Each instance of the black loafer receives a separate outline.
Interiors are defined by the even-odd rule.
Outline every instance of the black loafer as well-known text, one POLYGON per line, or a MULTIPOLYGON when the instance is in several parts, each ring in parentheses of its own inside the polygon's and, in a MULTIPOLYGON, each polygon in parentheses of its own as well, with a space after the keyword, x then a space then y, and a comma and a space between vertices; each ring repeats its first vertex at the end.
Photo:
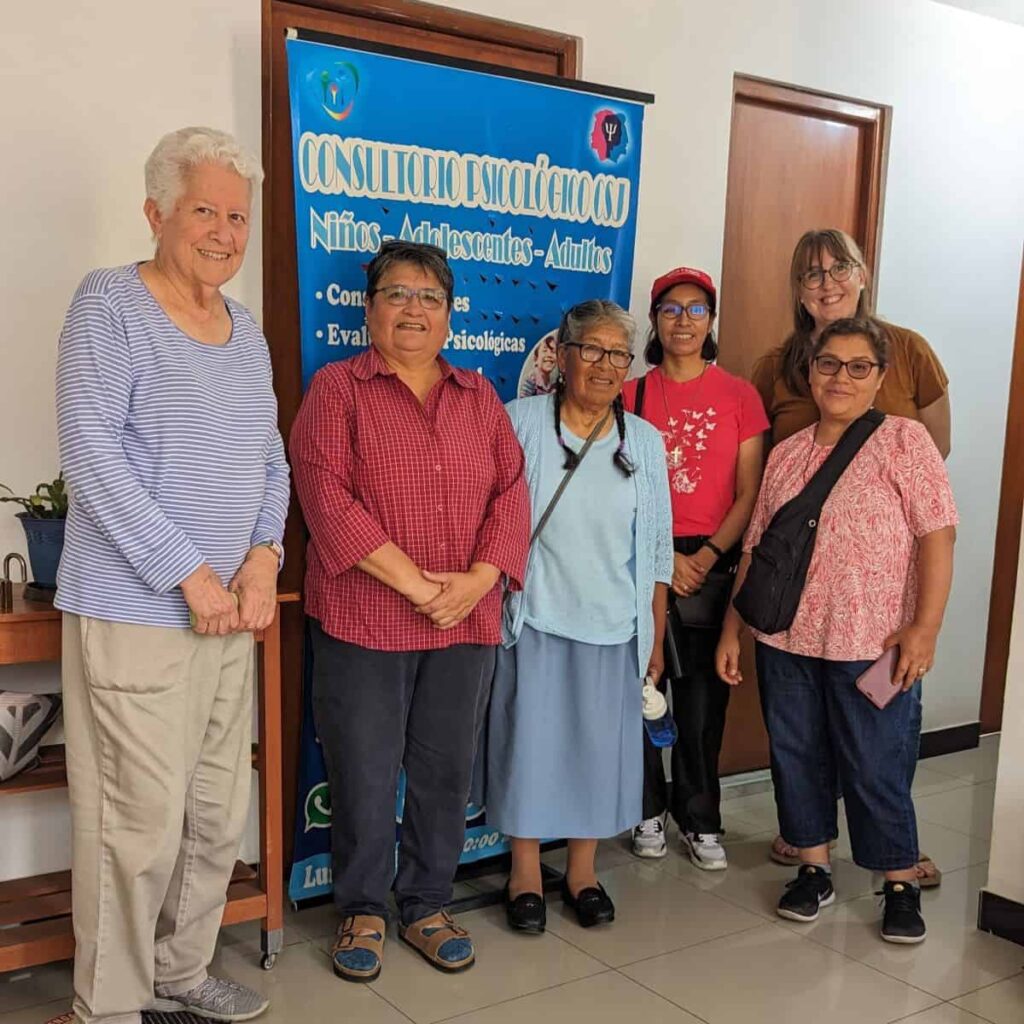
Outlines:
POLYGON ((614 921, 615 915, 614 904, 600 883, 595 887, 587 887, 581 890, 577 896, 573 897, 567 882, 563 879, 562 888, 562 897, 565 905, 575 910, 580 926, 585 928, 614 921))
POLYGON ((511 900, 507 884, 504 893, 507 920, 509 925, 512 929, 532 934, 542 934, 546 927, 546 905, 543 895, 531 892, 525 892, 511 900))

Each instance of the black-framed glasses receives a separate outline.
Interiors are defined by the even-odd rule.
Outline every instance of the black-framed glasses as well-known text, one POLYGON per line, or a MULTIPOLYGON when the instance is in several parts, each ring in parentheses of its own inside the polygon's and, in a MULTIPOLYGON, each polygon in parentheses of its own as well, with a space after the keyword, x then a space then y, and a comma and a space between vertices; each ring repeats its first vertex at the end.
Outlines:
POLYGON ((821 287, 824 282, 826 273, 835 281, 839 283, 849 280, 853 273, 859 266, 858 262, 845 260, 835 262, 826 270, 819 266, 812 267, 800 275, 798 279, 800 284, 808 290, 815 290, 821 287))
POLYGON ((420 303, 425 310, 434 311, 442 309, 447 301, 447 294, 444 289, 431 287, 419 288, 413 288, 400 284, 396 284, 375 289, 369 292, 370 296, 380 293, 389 305, 397 307, 403 306, 413 299, 418 297, 420 303))
POLYGON ((635 358, 633 353, 619 349, 608 349, 592 343, 580 342, 565 342, 563 346, 578 348, 581 360, 590 364, 598 364, 606 355, 612 367, 619 369, 627 369, 635 358))
POLYGON ((836 376, 844 366, 849 377, 855 380, 862 380, 867 378, 875 368, 879 368, 882 364, 867 359, 861 358, 845 361, 831 355, 824 354, 814 357, 811 361, 817 371, 824 376, 836 376))
POLYGON ((684 312, 690 320, 699 321, 706 319, 710 312, 709 304, 698 302, 684 304, 673 302, 664 302, 655 307, 660 315, 673 319, 679 318, 684 312))

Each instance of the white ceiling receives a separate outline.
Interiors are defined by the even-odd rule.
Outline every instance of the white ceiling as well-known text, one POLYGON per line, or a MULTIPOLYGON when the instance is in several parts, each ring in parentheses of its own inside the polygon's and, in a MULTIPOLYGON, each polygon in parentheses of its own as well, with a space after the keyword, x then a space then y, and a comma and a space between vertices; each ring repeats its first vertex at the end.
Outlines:
POLYGON ((1024 26, 1024 0, 935 0, 938 2, 961 8, 972 12, 1024 26))

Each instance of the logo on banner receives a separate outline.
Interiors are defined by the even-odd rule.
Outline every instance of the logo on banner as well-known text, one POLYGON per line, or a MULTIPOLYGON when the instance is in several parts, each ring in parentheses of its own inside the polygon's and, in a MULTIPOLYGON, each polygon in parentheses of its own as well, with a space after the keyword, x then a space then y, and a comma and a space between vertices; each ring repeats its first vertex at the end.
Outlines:
POLYGON ((306 798, 304 812, 305 812, 306 832, 316 829, 326 829, 331 827, 331 807, 329 790, 327 782, 321 782, 310 789, 306 798))
POLYGON ((351 112, 358 94, 360 81, 358 69, 350 62, 334 62, 325 68, 311 70, 307 76, 307 81, 314 99, 328 116, 338 122, 345 120, 351 112))
POLYGON ((608 109, 603 109, 596 112, 590 140, 591 147, 600 162, 615 163, 624 157, 628 148, 628 138, 625 116, 608 109))

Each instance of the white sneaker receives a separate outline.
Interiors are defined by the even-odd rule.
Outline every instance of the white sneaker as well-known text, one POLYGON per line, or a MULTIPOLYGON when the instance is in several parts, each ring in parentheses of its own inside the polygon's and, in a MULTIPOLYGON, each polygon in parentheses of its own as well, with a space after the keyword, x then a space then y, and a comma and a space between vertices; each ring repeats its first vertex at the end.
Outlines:
POLYGON ((725 851, 721 843, 719 834, 698 834, 690 832, 681 832, 681 841, 692 863, 700 869, 712 871, 726 869, 728 865, 725 851))
POLYGON ((664 831, 664 825, 662 817, 658 816, 644 820, 633 829, 632 850, 634 855, 644 858, 660 858, 666 855, 667 849, 664 831))

